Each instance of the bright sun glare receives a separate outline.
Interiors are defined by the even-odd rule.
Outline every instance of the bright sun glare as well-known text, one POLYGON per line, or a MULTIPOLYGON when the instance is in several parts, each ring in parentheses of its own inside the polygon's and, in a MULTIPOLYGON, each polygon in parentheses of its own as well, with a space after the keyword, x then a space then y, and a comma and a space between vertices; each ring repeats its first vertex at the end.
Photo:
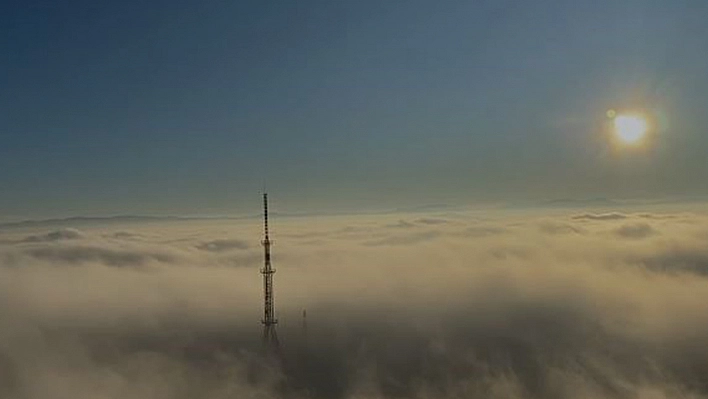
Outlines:
POLYGON ((648 130, 648 125, 647 121, 644 117, 636 115, 622 115, 620 114, 615 117, 613 121, 614 125, 614 129, 619 139, 626 144, 635 144, 641 141, 645 137, 648 130))

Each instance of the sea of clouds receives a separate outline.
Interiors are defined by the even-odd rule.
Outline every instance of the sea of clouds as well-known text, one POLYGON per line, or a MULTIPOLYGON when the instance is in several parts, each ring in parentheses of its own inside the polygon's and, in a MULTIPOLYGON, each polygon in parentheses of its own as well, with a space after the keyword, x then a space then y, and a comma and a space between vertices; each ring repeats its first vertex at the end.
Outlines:
POLYGON ((272 228, 280 356, 264 356, 261 345, 262 281, 259 272, 262 263, 261 228, 258 220, 195 220, 18 227, 0 229, 0 399, 321 398, 642 398, 708 398, 708 214, 694 211, 609 212, 551 211, 537 212, 438 212, 434 214, 411 214, 275 218, 272 228))

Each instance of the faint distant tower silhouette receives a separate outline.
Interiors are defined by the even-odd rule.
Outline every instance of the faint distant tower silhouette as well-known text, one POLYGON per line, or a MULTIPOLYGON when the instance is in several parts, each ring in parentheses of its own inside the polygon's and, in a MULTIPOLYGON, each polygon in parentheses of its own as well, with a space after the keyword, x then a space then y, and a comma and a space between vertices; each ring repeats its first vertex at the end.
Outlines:
POLYGON ((273 276, 275 272, 271 264, 271 254, 270 250, 272 243, 269 237, 268 212, 268 206, 267 193, 263 193, 264 223, 264 238, 262 242, 264 249, 264 267, 260 270, 263 276, 264 292, 264 316, 262 320, 263 328, 263 340, 266 350, 278 352, 279 348, 279 342, 277 337, 276 328, 277 320, 274 313, 274 299, 273 276))
POLYGON ((302 339, 303 347, 307 348, 308 333, 307 318, 307 314, 306 309, 303 309, 302 314, 302 339))

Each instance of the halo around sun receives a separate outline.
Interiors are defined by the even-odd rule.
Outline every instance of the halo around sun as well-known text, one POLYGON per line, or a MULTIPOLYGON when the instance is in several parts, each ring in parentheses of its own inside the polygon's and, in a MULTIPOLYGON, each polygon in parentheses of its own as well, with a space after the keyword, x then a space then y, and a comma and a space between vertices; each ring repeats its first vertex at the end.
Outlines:
POLYGON ((637 113, 618 113, 613 110, 609 110, 606 115, 612 119, 612 128, 614 135, 619 142, 626 145, 639 145, 647 136, 650 129, 650 125, 646 117, 637 113))

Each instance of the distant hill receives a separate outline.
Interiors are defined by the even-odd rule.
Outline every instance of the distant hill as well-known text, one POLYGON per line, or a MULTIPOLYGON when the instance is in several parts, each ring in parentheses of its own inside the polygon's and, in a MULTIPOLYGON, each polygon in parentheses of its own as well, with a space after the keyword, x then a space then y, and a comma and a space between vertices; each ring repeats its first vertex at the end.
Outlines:
POLYGON ((595 208, 615 208, 630 205, 630 204, 623 201, 619 201, 597 196, 596 198, 563 198, 537 202, 529 201, 517 201, 508 203, 504 208, 513 209, 552 209, 595 208))
POLYGON ((101 217, 83 216, 38 220, 27 220, 15 222, 0 223, 0 228, 46 227, 57 226, 90 224, 123 223, 156 222, 165 222, 210 219, 240 219, 235 217, 193 217, 171 216, 152 216, 130 215, 121 215, 117 216, 107 216, 101 217))
POLYGON ((606 198, 598 197, 600 198, 580 199, 558 199, 545 202, 538 205, 542 207, 565 208, 575 208, 598 207, 613 207, 626 205, 620 202, 606 198))
POLYGON ((436 203, 434 204, 429 204, 413 206, 397 208, 391 212, 396 213, 415 213, 438 212, 449 211, 453 207, 447 204, 441 203, 436 203))

